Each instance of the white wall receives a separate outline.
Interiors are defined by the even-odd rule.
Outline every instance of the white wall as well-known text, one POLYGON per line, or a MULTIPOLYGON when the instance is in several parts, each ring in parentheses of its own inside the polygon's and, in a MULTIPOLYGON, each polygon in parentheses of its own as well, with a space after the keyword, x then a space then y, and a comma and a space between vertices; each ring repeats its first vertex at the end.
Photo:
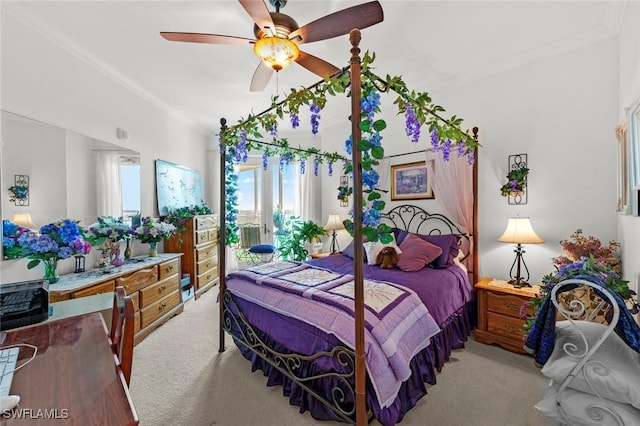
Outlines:
MULTIPOLYGON (((629 106, 632 102, 640 97, 640 25, 640 2, 628 2, 622 28, 619 37, 619 99, 618 118, 621 123, 625 118, 624 108, 629 106)), ((638 260, 640 256, 640 218, 627 215, 619 215, 618 240, 622 242, 623 252, 623 272, 624 278, 630 281, 630 286, 637 291, 640 289, 640 264, 638 260)))
MULTIPOLYGON (((211 136, 199 133, 190 124, 175 116, 135 90, 43 34, 14 19, 3 11, 1 31, 1 77, 2 89, 0 105, 3 109, 68 130, 87 137, 120 145, 140 153, 142 195, 141 200, 142 215, 157 216, 154 161, 160 158, 202 171, 205 184, 205 201, 217 211, 217 192, 207 185, 211 176, 216 174, 217 161, 212 161, 204 156, 211 136), (130 140, 125 144, 116 138, 117 127, 128 130, 130 140)), ((20 260, 0 263, 0 283, 42 276, 42 267, 29 272, 20 260)), ((71 212, 82 213, 83 208, 70 200, 67 206, 71 212)), ((60 265, 60 272, 67 272, 73 268, 69 261, 60 265)), ((32 203, 37 203, 39 187, 32 187, 32 203)), ((52 166, 64 167, 64 162, 50 157, 52 166)), ((3 180, 1 184, 3 197, 9 184, 3 180)), ((79 142, 73 137, 66 142, 71 145, 79 142)), ((47 156, 46 150, 42 149, 36 153, 47 156)), ((56 192, 52 189, 46 193, 53 197, 56 192)), ((141 253, 145 248, 137 246, 137 252, 141 253)), ((65 186, 64 176, 59 184, 65 186)), ((4 152, 0 160, 6 160, 4 152)), ((79 169, 88 167, 84 163, 79 169)))
MULTIPOLYGON (((455 114, 464 118, 467 127, 480 127, 479 174, 479 227, 480 275, 506 278, 515 256, 512 245, 497 242, 509 218, 518 214, 531 217, 534 229, 547 243, 526 246, 525 258, 529 267, 532 282, 539 282, 544 275, 553 271, 551 258, 561 254, 560 240, 567 237, 578 228, 607 242, 617 237, 617 219, 615 211, 616 177, 615 129, 618 109, 617 39, 613 38, 482 79, 435 90, 424 87, 410 87, 416 90, 429 92, 436 103, 445 107, 448 115, 455 114), (498 189, 506 182, 508 155, 528 153, 530 173, 528 183, 528 204, 519 206, 509 205, 498 189)), ((413 146, 404 134, 404 119, 390 114, 396 109, 385 104, 386 118, 389 128, 385 130, 383 144, 388 154, 427 148, 429 144, 428 130, 424 128, 419 146, 413 146)), ((348 129, 343 128, 331 135, 323 134, 323 140, 341 149, 348 129)), ((329 200, 335 205, 337 177, 324 187, 323 197, 327 205, 329 200)), ((423 201, 421 205, 428 210, 437 210, 437 202, 423 201)), ((409 156, 393 161, 399 163, 413 161, 409 156)))

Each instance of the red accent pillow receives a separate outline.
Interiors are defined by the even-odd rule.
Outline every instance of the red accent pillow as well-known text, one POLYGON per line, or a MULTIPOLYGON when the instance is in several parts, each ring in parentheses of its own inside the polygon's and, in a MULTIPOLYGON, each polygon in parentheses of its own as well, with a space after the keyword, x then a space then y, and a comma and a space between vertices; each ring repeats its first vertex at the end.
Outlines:
POLYGON ((438 258, 442 253, 442 248, 436 245, 430 243, 422 239, 416 235, 410 233, 403 240, 399 247, 403 251, 396 266, 401 270, 409 272, 413 272, 418 271, 425 267, 434 260, 438 258))

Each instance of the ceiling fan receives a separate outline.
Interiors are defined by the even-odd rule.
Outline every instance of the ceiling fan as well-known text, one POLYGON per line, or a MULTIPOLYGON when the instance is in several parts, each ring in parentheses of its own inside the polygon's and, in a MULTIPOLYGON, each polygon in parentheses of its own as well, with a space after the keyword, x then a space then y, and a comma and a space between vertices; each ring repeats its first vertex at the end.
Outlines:
POLYGON ((346 34, 355 28, 363 29, 383 21, 383 12, 379 1, 373 1, 341 10, 318 19, 300 27, 295 20, 286 14, 280 13, 280 9, 286 5, 287 0, 268 0, 277 11, 270 13, 264 0, 238 0, 255 23, 254 28, 255 39, 228 35, 176 32, 160 32, 161 36, 170 41, 233 45, 242 45, 253 44, 255 52, 262 60, 253 74, 250 91, 262 91, 266 86, 274 71, 280 71, 293 62, 322 77, 328 76, 340 70, 337 67, 319 58, 300 50, 297 45, 328 39, 346 34))

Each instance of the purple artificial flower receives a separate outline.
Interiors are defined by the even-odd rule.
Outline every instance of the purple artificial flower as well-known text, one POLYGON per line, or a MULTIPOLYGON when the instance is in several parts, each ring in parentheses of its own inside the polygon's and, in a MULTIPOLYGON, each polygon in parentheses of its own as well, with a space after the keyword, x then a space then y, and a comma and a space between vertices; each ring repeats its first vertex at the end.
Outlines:
POLYGON ((449 161, 452 146, 452 142, 450 139, 446 139, 442 147, 442 152, 443 160, 445 161, 449 161))
POLYGON ((457 145, 457 152, 459 157, 464 155, 466 152, 466 144, 463 142, 465 141, 459 141, 457 145))
POLYGON ((268 168, 268 156, 266 152, 265 151, 262 155, 262 167, 265 172, 268 168))
POLYGON ((301 175, 304 175, 305 173, 306 165, 306 161, 303 159, 301 159, 299 163, 299 171, 301 175))
POLYGON ((333 175, 333 163, 331 160, 328 164, 328 175, 331 176, 333 175))
POLYGON ((352 155, 352 135, 349 135, 345 142, 345 148, 346 152, 350 155, 352 155))
POLYGON ((319 127, 320 111, 320 107, 314 104, 310 104, 310 110, 311 114, 310 119, 312 127, 312 132, 315 136, 318 132, 319 127))
POLYGON ((300 124, 299 117, 297 111, 292 111, 288 114, 290 115, 290 121, 293 129, 294 129, 298 128, 300 124))
POLYGON ((431 136, 430 134, 431 140, 432 150, 435 152, 439 151, 440 145, 438 133, 436 129, 434 129, 433 131, 432 129, 431 136))
POLYGON ((405 113, 405 127, 406 135, 411 137, 412 143, 416 143, 419 141, 420 133, 420 123, 416 117, 415 112, 407 102, 405 113))
POLYGON ((314 176, 318 176, 319 172, 319 168, 320 162, 318 158, 316 158, 318 157, 314 158, 314 162, 313 166, 314 170, 314 176))

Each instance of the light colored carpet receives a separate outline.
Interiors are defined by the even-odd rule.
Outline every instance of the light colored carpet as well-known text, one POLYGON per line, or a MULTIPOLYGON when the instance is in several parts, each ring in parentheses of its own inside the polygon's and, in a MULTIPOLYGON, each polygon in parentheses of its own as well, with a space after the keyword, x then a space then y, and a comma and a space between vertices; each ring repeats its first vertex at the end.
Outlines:
MULTIPOLYGON (((308 413, 300 414, 297 407, 290 405, 280 386, 266 387, 266 380, 260 371, 252 373, 249 362, 240 355, 230 337, 226 336, 226 351, 219 354, 217 287, 197 299, 187 302, 183 313, 170 320, 135 347, 132 378, 130 389, 142 426, 173 425, 179 426, 240 425, 337 425, 341 423, 314 420, 308 413)), ((548 424, 533 407, 547 384, 530 357, 509 352, 499 347, 480 344, 471 338, 464 350, 456 350, 437 378, 437 384, 429 388, 428 393, 404 418, 401 425, 468 426, 539 426, 548 424)))

